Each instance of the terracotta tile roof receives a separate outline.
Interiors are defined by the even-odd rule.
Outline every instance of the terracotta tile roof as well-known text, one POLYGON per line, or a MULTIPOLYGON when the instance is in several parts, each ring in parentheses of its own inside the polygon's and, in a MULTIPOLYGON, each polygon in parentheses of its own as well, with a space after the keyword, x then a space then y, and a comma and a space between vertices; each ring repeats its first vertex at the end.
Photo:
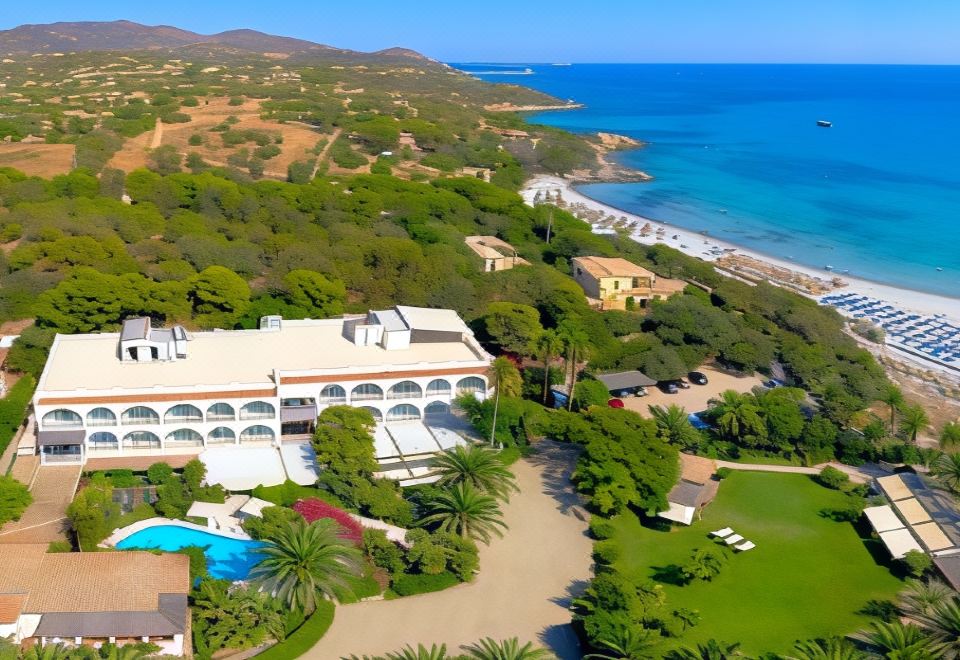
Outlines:
POLYGON ((40 569, 42 561, 46 553, 47 544, 1 544, 0 549, 0 594, 27 594, 31 588, 40 569))
POLYGON ((16 622, 22 610, 26 597, 24 594, 0 594, 0 624, 8 625, 16 622))
POLYGON ((593 256, 577 257, 572 261, 595 278, 610 277, 654 277, 654 273, 649 270, 622 258, 608 258, 593 256))
POLYGON ((696 484, 704 484, 710 481, 717 468, 716 462, 712 459, 681 453, 681 478, 686 481, 696 484))
POLYGON ((485 236, 479 235, 465 237, 465 243, 476 253, 483 258, 491 258, 496 259, 506 257, 513 257, 516 253, 515 249, 508 243, 495 236, 485 236))
POLYGON ((30 592, 24 611, 31 613, 145 611, 157 611, 160 594, 187 594, 189 590, 189 558, 183 555, 165 553, 158 555, 146 552, 104 552, 100 553, 62 553, 45 555, 30 592))

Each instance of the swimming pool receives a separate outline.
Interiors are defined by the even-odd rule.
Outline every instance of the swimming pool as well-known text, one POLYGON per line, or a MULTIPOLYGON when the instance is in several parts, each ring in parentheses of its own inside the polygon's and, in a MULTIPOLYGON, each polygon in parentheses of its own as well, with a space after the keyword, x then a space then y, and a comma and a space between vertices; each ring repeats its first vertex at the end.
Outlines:
POLYGON ((206 532, 173 525, 160 525, 147 528, 132 534, 115 545, 119 549, 155 549, 174 551, 189 546, 199 546, 205 549, 209 574, 213 577, 234 581, 246 579, 252 569, 263 557, 255 550, 266 545, 258 541, 234 539, 206 532))

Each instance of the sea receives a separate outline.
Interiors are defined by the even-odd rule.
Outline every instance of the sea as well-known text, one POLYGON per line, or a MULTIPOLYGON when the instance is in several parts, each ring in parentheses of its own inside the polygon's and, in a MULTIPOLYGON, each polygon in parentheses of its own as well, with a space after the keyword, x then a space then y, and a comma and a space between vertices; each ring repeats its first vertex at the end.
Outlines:
POLYGON ((535 114, 531 121, 577 132, 605 131, 626 135, 648 143, 645 148, 616 154, 623 164, 645 171, 655 179, 644 183, 605 183, 580 186, 582 193, 615 207, 722 239, 775 257, 904 288, 960 298, 960 66, 574 64, 453 64, 490 82, 522 85, 583 104, 585 108, 535 114), (832 122, 830 129, 817 126, 818 119, 832 122))

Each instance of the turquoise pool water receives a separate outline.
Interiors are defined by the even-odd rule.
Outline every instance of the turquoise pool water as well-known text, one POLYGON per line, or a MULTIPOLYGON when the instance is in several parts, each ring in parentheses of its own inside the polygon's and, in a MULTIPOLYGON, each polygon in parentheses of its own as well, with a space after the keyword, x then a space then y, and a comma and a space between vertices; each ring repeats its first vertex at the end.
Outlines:
POLYGON ((234 581, 246 579, 254 566, 261 560, 261 556, 256 550, 266 544, 258 541, 233 539, 205 532, 172 525, 162 525, 145 529, 133 534, 116 544, 117 549, 155 549, 174 551, 189 546, 199 546, 205 549, 209 574, 214 577, 234 581))

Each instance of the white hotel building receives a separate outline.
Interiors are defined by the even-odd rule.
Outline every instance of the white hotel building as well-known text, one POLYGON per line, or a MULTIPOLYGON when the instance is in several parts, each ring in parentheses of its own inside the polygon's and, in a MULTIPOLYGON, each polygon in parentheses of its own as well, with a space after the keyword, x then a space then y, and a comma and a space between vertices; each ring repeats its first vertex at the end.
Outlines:
POLYGON ((213 447, 280 446, 285 440, 302 442, 325 406, 345 404, 369 409, 377 422, 377 453, 382 463, 407 453, 426 454, 446 446, 430 428, 430 420, 448 418, 453 398, 467 392, 482 398, 488 394, 487 371, 492 357, 482 349, 467 326, 454 311, 399 306, 361 316, 324 320, 289 320, 265 316, 258 330, 190 332, 179 326, 169 329, 151 329, 149 319, 127 319, 120 334, 57 335, 33 399, 42 463, 84 462, 94 458, 196 454, 213 447))

